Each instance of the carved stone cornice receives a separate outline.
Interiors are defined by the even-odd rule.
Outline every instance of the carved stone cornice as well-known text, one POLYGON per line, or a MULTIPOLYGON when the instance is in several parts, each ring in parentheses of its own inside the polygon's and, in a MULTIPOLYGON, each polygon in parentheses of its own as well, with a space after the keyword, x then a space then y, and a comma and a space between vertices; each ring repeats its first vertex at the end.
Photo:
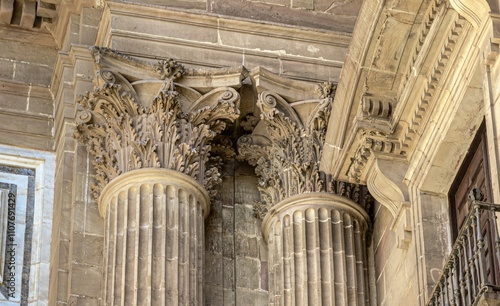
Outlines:
POLYGON ((331 110, 331 105, 335 92, 336 86, 329 82, 309 88, 310 95, 314 98, 306 100, 289 102, 276 92, 265 90, 263 85, 258 96, 257 106, 260 112, 260 121, 254 129, 252 134, 240 137, 238 141, 239 158, 247 160, 254 168, 259 178, 259 189, 264 204, 256 204, 255 211, 256 215, 261 218, 277 204, 288 198, 299 194, 315 192, 325 192, 340 195, 353 200, 368 209, 371 204, 371 198, 365 188, 353 184, 334 181, 331 176, 326 175, 318 169, 322 154, 327 124, 331 110))
POLYGON ((214 187, 220 179, 217 158, 210 155, 212 140, 226 128, 226 122, 234 121, 240 115, 236 105, 239 99, 239 93, 232 87, 220 87, 203 94, 191 88, 181 87, 182 91, 177 90, 178 85, 175 81, 184 75, 184 67, 173 60, 160 61, 157 65, 148 65, 105 49, 94 49, 94 58, 96 62, 96 88, 85 96, 80 98, 78 102, 82 109, 78 115, 79 122, 76 137, 86 144, 88 150, 95 158, 93 162, 96 172, 95 181, 91 188, 96 199, 107 184, 122 173, 143 168, 165 168, 187 174, 196 180, 210 192, 214 192, 214 187), (130 77, 131 73, 138 75, 157 75, 156 79, 139 79, 130 77), (122 64, 121 73, 112 67, 115 63, 117 67, 122 64), (104 65, 102 57, 106 57, 108 65, 104 65))
MULTIPOLYGON (((356 181, 364 184, 367 170, 363 165, 363 161, 367 155, 377 152, 365 143, 365 133, 381 133, 385 135, 376 139, 395 148, 393 156, 396 160, 405 155, 409 160, 418 144, 420 137, 424 132, 443 89, 453 90, 454 86, 445 84, 457 79, 450 77, 455 71, 456 64, 462 54, 470 51, 466 44, 471 40, 468 35, 479 35, 485 23, 481 18, 486 19, 484 3, 478 4, 478 12, 471 10, 474 1, 464 0, 434 0, 425 2, 417 1, 403 7, 389 3, 375 7, 380 14, 372 27, 376 35, 370 36, 363 54, 356 53, 360 58, 347 58, 346 62, 352 61, 357 64, 354 68, 349 62, 344 66, 356 71, 346 71, 339 84, 339 90, 334 105, 334 112, 339 112, 346 115, 335 121, 330 119, 322 165, 322 170, 333 174, 337 179, 356 181), (363 176, 355 175, 352 171, 363 171, 363 176), (366 152, 368 146, 371 152, 366 152)), ((365 35, 366 29, 360 29, 353 36, 365 35)), ((367 2, 364 7, 375 5, 367 2)))

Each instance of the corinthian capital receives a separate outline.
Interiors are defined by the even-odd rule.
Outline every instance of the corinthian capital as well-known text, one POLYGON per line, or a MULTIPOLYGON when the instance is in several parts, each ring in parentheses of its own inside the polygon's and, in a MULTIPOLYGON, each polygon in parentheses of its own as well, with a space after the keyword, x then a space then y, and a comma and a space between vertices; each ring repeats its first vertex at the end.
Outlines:
POLYGON ((78 115, 77 138, 87 145, 87 149, 95 158, 93 162, 97 174, 92 189, 94 196, 98 197, 102 189, 113 179, 122 173, 141 168, 165 168, 187 174, 209 189, 220 179, 217 167, 210 164, 211 141, 226 128, 226 122, 233 122, 240 115, 236 105, 239 100, 239 93, 233 87, 216 87, 203 94, 192 88, 176 82, 186 73, 184 67, 172 60, 161 61, 156 65, 148 65, 107 50, 93 50, 96 61, 96 85, 93 91, 78 100, 82 110, 78 115))
POLYGON ((251 73, 258 95, 257 105, 260 112, 260 121, 256 126, 251 134, 240 137, 238 141, 239 158, 247 160, 251 165, 255 166, 256 173, 259 177, 259 188, 263 203, 256 206, 255 212, 260 218, 275 205, 295 195, 313 192, 327 192, 344 196, 353 200, 366 208, 371 202, 371 198, 365 188, 352 184, 332 180, 330 176, 319 171, 320 162, 324 144, 326 131, 336 86, 332 83, 314 84, 285 79, 260 69, 251 73))

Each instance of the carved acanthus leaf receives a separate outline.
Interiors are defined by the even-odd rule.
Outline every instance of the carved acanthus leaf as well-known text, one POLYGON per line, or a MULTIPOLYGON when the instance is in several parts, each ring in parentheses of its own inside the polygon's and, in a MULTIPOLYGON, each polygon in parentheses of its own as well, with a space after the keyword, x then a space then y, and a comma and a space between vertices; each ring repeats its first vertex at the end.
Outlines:
POLYGON ((303 101, 296 103, 303 110, 308 110, 307 114, 296 112, 292 104, 288 104, 284 99, 275 93, 263 92, 259 97, 257 104, 261 111, 261 121, 254 130, 253 134, 240 137, 238 141, 238 158, 247 160, 249 164, 255 166, 255 170, 259 178, 258 188, 261 194, 261 201, 254 204, 254 215, 259 218, 263 218, 272 207, 287 198, 299 194, 310 192, 330 192, 351 199, 369 211, 372 205, 373 201, 366 187, 348 183, 335 181, 330 177, 319 171, 319 162, 321 158, 327 125, 330 114, 333 95, 329 90, 336 87, 324 85, 318 89, 324 90, 326 98, 317 100, 303 101), (304 107, 306 103, 311 103, 311 107, 304 107))
MULTIPOLYGON (((183 107, 190 112, 184 112, 172 79, 167 79, 153 101, 147 106, 137 101, 135 92, 129 92, 120 85, 106 82, 80 99, 79 103, 83 109, 79 114, 80 123, 77 128, 77 137, 85 143, 89 152, 95 156, 93 163, 96 170, 96 177, 92 190, 96 199, 107 183, 122 173, 141 168, 166 168, 179 171, 192 177, 211 192, 220 180, 220 176, 217 163, 210 157, 211 143, 215 136, 224 130, 227 122, 233 121, 240 115, 235 103, 240 97, 233 88, 219 88, 203 96, 189 106, 183 107)), ((180 69, 170 61, 162 66, 167 78, 177 78, 180 69)), ((113 80, 123 76, 121 75, 107 76, 107 80, 113 80)))

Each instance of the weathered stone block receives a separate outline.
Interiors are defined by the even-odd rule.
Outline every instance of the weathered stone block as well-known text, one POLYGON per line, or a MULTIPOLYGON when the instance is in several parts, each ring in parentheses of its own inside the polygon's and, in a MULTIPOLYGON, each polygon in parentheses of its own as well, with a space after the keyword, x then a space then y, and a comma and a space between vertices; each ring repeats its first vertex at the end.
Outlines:
POLYGON ((100 301, 100 299, 96 298, 92 298, 79 296, 71 295, 69 301, 69 305, 88 306, 98 306, 100 301))
POLYGON ((305 62, 289 57, 281 59, 282 67, 282 75, 287 77, 310 81, 331 81, 335 83, 338 82, 339 74, 340 76, 341 66, 334 63, 330 63, 324 62, 320 64, 319 62, 305 62))
POLYGON ((104 240, 103 236, 87 235, 82 233, 74 232, 73 235, 73 261, 77 263, 87 264, 92 265, 98 266, 102 264, 104 240))
POLYGON ((207 218, 205 225, 205 230, 206 236, 213 232, 221 232, 222 230, 222 205, 220 200, 216 200, 211 202, 211 207, 209 216, 207 218))
POLYGON ((76 217, 74 219, 73 226, 73 230, 77 232, 83 233, 85 230, 85 217, 84 219, 85 213, 85 203, 81 201, 75 201, 74 209, 74 213, 76 217))
POLYGON ((235 293, 234 289, 225 289, 223 290, 224 298, 224 304, 222 305, 227 306, 236 305, 236 291, 235 293))
POLYGON ((83 45, 93 45, 95 44, 96 36, 97 38, 98 29, 97 27, 89 26, 82 26, 79 35, 79 43, 83 45))
POLYGON ((63 270, 69 270, 71 261, 69 251, 70 246, 70 242, 66 240, 60 240, 59 243, 59 265, 58 269, 63 270))
POLYGON ((238 267, 236 270, 236 287, 238 288, 255 289, 259 289, 260 277, 260 260, 251 258, 240 257, 236 256, 236 266, 238 267))
POLYGON ((264 305, 268 305, 268 293, 263 291, 257 291, 249 290, 238 288, 236 292, 236 305, 260 306, 264 305))
POLYGON ((28 110, 30 113, 41 114, 51 116, 53 116, 54 110, 54 104, 49 89, 46 87, 31 86, 31 93, 30 91, 28 110))
POLYGON ((211 232, 207 234, 205 238, 205 251, 209 253, 218 254, 222 254, 222 237, 221 233, 215 232, 211 232))
POLYGON ((53 69, 52 67, 18 62, 15 66, 15 71, 14 80, 21 81, 19 82, 29 83, 37 85, 43 85, 47 86, 50 84, 52 77, 53 69))
POLYGON ((235 242, 234 240, 235 238, 233 233, 228 233, 230 234, 223 234, 223 238, 222 253, 224 257, 229 258, 234 258, 234 254, 235 254, 234 250, 234 246, 235 242))
POLYGON ((237 233, 236 232, 235 245, 236 256, 259 258, 259 242, 257 238, 258 237, 251 237, 246 235, 242 235, 237 233))
POLYGON ((160 37, 176 38, 190 41, 212 43, 217 43, 218 39, 217 23, 216 19, 200 17, 201 20, 203 20, 203 24, 196 20, 192 20, 195 22, 185 23, 180 23, 170 19, 150 18, 146 20, 138 16, 118 16, 116 15, 111 18, 111 27, 117 30, 132 33, 146 33, 150 35, 154 35, 160 37))
POLYGON ((217 285, 223 285, 222 259, 222 255, 218 255, 207 253, 205 255, 205 282, 214 286, 217 285))
POLYGON ((60 301, 64 302, 68 301, 69 293, 69 283, 70 285, 68 274, 69 276, 69 272, 65 270, 60 270, 56 273, 58 273, 57 296, 57 300, 60 301))
POLYGON ((90 202, 85 205, 86 210, 85 217, 85 234, 98 235, 100 236, 104 235, 104 225, 105 221, 100 215, 98 210, 98 206, 95 202, 90 202))
POLYGON ((230 67, 242 62, 242 51, 213 45, 193 45, 180 41, 173 43, 170 41, 161 42, 155 41, 147 41, 115 35, 112 39, 111 44, 112 48, 126 52, 132 52, 136 53, 138 49, 144 55, 153 55, 160 58, 174 58, 184 63, 189 67, 189 65, 196 65, 198 68, 203 67, 209 68, 230 67), (199 52, 199 48, 203 48, 205 52, 199 52), (218 63, 216 64, 208 64, 210 63, 218 63))
POLYGON ((0 40, 0 58, 2 58, 17 62, 22 61, 26 63, 43 65, 52 66, 54 65, 57 57, 57 50, 53 48, 45 46, 39 46, 39 45, 35 48, 30 44, 17 41, 9 40, 0 40))
POLYGON ((3 24, 8 25, 10 24, 12 19, 14 8, 14 0, 5 0, 1 2, 0 3, 0 20, 3 24))
POLYGON ((354 0, 350 1, 336 0, 332 1, 328 0, 314 0, 314 10, 317 11, 339 15, 343 15, 356 17, 360 9, 363 0, 354 0))
POLYGON ((2 92, 0 90, 0 107, 1 109, 17 111, 26 111, 28 98, 26 96, 17 94, 13 94, 2 92))
POLYGON ((8 60, 6 60, 0 59, 0 78, 5 79, 12 79, 13 77, 14 67, 14 63, 8 60))
POLYGON ((235 271, 236 267, 235 266, 235 262, 232 258, 228 258, 224 257, 223 260, 223 287, 233 289, 235 285, 235 271))
POLYGON ((235 229, 234 218, 235 220, 235 210, 233 207, 223 206, 222 211, 222 232, 225 233, 233 233, 235 229))
POLYGON ((74 264, 73 266, 71 282, 71 293, 77 295, 84 295, 90 297, 98 298, 101 296, 101 292, 102 272, 100 268, 93 266, 82 264, 74 264))
POLYGON ((236 177, 235 201, 235 203, 242 204, 247 204, 252 205, 256 201, 260 201, 260 195, 257 189, 258 181, 257 177, 251 176, 247 176, 240 175, 236 177))
POLYGON ((23 3, 21 16, 20 25, 23 28, 27 29, 31 29, 34 25, 34 23, 36 15, 36 2, 32 0, 28 0, 23 3))
POLYGON ((206 283, 203 288, 205 297, 205 306, 215 306, 226 305, 224 301, 224 295, 222 287, 210 285, 206 283))
POLYGON ((307 9, 311 10, 314 9, 314 5, 313 0, 292 0, 291 2, 291 6, 294 8, 300 8, 307 9))
POLYGON ((236 219, 235 228, 235 232, 251 236, 255 236, 258 230, 260 232, 256 225, 256 220, 253 214, 253 206, 251 205, 235 204, 235 221, 236 219))

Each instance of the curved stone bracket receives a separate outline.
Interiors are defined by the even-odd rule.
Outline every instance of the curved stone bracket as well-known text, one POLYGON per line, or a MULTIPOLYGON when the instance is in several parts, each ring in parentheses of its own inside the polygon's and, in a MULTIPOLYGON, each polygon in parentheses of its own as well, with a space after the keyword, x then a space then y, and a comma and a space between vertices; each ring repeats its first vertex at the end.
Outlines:
POLYGON ((392 216, 396 219, 403 203, 407 203, 409 199, 408 190, 407 186, 402 182, 409 166, 405 163, 392 160, 391 161, 379 158, 375 158, 370 168, 367 173, 367 185, 370 192, 376 200, 386 207, 391 212, 392 216))
POLYGON ((478 29, 482 28, 485 23, 489 20, 489 6, 485 0, 449 0, 451 5, 457 12, 471 23, 474 28, 478 29))

